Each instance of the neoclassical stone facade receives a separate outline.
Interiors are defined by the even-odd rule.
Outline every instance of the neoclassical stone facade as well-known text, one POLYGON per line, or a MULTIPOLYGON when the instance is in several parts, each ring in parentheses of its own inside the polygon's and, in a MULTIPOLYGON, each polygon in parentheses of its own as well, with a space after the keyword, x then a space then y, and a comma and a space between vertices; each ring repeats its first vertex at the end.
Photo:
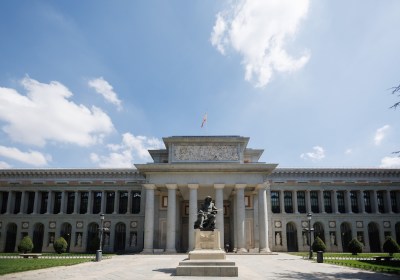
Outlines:
POLYGON ((148 151, 153 159, 152 163, 138 164, 133 169, 22 169, 0 170, 0 252, 14 252, 23 236, 28 235, 33 239, 35 252, 51 252, 54 240, 61 236, 67 239, 71 253, 97 250, 100 213, 105 214, 104 225, 110 231, 104 235, 103 250, 110 252, 124 252, 167 253, 186 252, 194 248, 194 225, 198 208, 206 196, 210 195, 219 209, 215 223, 220 232, 221 244, 230 244, 229 248, 238 252, 307 251, 309 247, 309 236, 302 230, 308 227, 307 213, 312 213, 313 236, 322 238, 330 251, 346 251, 348 242, 353 238, 357 238, 365 244, 365 251, 380 252, 385 236, 391 235, 400 243, 400 169, 333 169, 277 168, 277 164, 270 164, 258 162, 263 150, 246 148, 250 138, 237 136, 176 136, 164 138, 166 149, 148 151))

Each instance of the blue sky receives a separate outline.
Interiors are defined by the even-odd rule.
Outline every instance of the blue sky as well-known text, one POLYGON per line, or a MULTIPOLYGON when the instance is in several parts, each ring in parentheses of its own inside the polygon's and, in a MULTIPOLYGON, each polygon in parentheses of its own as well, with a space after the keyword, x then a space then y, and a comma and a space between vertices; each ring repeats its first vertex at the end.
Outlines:
POLYGON ((163 147, 162 137, 181 135, 238 135, 250 137, 249 147, 265 149, 261 162, 277 163, 282 167, 400 167, 400 158, 391 153, 400 149, 399 110, 388 109, 398 98, 389 90, 400 83, 400 39, 398 35, 400 7, 400 1, 303 1, 89 1, 19 1, 3 0, 0 4, 0 168, 67 168, 128 167, 151 160, 146 150, 163 147), (205 113, 207 117, 206 127, 200 128, 205 113))

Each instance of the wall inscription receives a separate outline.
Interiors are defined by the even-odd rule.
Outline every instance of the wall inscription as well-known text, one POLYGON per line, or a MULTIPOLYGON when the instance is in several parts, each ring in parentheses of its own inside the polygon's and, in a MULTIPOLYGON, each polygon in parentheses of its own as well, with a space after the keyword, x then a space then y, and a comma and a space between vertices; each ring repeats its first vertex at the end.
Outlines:
POLYGON ((237 145, 178 145, 174 147, 173 157, 174 161, 238 161, 239 159, 238 149, 237 145))

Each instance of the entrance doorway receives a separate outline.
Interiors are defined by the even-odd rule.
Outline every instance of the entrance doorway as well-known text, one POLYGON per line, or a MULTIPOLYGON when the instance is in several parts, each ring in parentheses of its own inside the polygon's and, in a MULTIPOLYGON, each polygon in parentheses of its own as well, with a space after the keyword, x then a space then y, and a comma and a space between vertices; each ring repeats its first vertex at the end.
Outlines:
POLYGON ((41 253, 42 251, 43 242, 44 232, 44 225, 40 223, 36 223, 38 224, 35 224, 33 234, 33 246, 34 244, 33 252, 36 253, 41 253))
POLYGON ((126 234, 126 228, 125 224, 120 222, 116 224, 115 231, 114 250, 116 252, 120 252, 125 250, 126 234))
POLYGON ((286 226, 287 245, 288 252, 297 252, 298 250, 297 231, 296 226, 293 222, 289 222, 286 226))

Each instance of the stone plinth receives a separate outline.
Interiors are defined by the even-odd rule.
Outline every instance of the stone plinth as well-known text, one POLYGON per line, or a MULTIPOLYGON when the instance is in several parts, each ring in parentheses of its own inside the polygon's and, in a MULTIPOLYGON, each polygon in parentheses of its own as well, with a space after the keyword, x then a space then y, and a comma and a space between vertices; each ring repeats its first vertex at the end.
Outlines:
POLYGON ((208 276, 231 277, 238 277, 238 268, 234 262, 226 260, 226 255, 225 251, 221 250, 220 243, 220 233, 218 230, 210 231, 201 231, 197 229, 195 232, 195 250, 189 252, 189 258, 180 262, 176 270, 176 276, 208 276))

